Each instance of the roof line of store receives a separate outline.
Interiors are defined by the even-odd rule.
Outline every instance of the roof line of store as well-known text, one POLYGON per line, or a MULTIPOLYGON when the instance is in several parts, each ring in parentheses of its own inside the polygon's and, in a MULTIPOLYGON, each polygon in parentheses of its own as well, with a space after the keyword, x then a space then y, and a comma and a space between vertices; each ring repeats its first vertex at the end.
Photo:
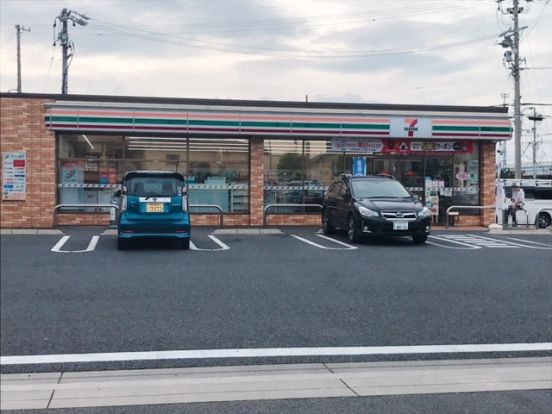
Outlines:
POLYGON ((407 111, 461 112, 507 114, 509 108, 500 106, 467 106, 433 105, 394 104, 364 103, 341 103, 319 102, 281 101, 253 100, 221 99, 181 98, 128 96, 100 95, 85 95, 26 93, 0 93, 0 98, 54 99, 61 101, 79 101, 125 103, 144 103, 200 105, 266 107, 280 108, 333 109, 407 111))

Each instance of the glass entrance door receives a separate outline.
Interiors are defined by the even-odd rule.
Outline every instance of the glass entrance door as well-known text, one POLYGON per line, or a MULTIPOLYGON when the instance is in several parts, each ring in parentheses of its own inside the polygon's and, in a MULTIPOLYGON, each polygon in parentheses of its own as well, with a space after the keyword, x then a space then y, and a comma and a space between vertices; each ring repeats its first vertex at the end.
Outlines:
POLYGON ((424 168, 423 159, 380 158, 374 160, 374 167, 373 174, 377 175, 380 174, 390 175, 398 180, 415 196, 420 200, 423 200, 424 188, 424 168))

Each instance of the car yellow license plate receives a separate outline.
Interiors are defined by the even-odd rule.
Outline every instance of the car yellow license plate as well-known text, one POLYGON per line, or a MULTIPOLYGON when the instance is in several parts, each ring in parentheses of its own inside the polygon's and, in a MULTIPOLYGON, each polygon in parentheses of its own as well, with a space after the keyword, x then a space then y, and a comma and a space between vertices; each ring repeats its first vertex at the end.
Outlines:
POLYGON ((146 212, 151 213, 162 213, 164 212, 164 208, 163 203, 148 203, 146 206, 146 212))

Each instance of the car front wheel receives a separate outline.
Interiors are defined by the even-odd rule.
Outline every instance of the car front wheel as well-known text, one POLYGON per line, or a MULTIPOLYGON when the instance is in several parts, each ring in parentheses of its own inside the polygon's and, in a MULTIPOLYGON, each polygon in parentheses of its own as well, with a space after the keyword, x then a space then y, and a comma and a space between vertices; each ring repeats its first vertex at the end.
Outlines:
POLYGON ((551 217, 548 213, 544 212, 540 212, 537 219, 537 227, 540 228, 545 228, 551 225, 551 217))
POLYGON ((418 244, 422 244, 426 242, 428 237, 427 234, 421 234, 419 235, 414 235, 412 236, 414 243, 418 244))
POLYGON ((355 243, 359 242, 361 238, 356 227, 354 217, 351 213, 348 218, 347 225, 347 237, 350 242, 355 243))

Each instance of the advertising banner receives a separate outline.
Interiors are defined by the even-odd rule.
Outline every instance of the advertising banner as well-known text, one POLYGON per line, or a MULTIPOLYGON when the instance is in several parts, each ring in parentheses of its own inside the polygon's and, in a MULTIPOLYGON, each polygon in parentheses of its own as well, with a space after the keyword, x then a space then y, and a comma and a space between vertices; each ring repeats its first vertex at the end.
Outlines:
POLYGON ((352 168, 352 175, 355 176, 365 176, 366 174, 366 158, 364 157, 353 157, 352 168))
POLYGON ((3 158, 3 167, 2 200, 26 200, 26 154, 25 150, 20 152, 5 152, 2 154, 3 158))
POLYGON ((473 143, 469 141, 431 141, 411 140, 405 139, 401 140, 381 139, 343 138, 333 138, 331 141, 331 147, 332 151, 382 154, 395 155, 408 155, 413 154, 441 152, 458 153, 473 153, 473 143))

